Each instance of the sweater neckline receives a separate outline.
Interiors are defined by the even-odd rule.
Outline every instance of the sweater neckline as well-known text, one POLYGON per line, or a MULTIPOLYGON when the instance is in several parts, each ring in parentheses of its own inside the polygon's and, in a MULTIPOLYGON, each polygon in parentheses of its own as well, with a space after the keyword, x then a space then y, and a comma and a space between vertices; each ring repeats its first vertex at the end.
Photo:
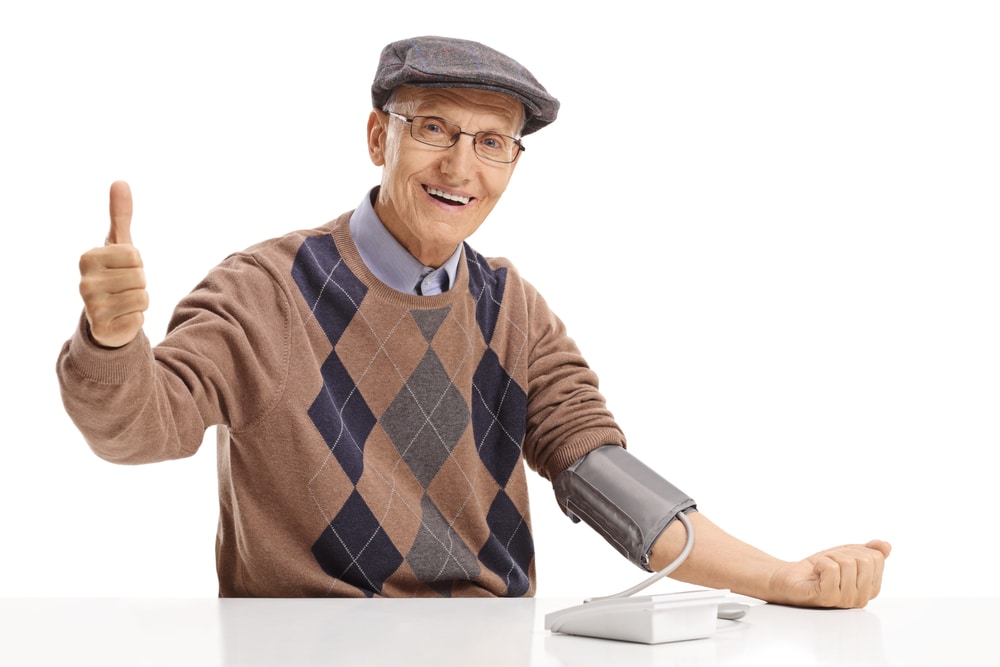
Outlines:
POLYGON ((351 236, 349 222, 353 211, 344 214, 336 220, 331 231, 332 238, 341 256, 354 275, 377 297, 410 308, 438 308, 450 304, 469 289, 469 275, 466 258, 468 248, 463 242, 461 257, 459 261, 454 283, 448 291, 436 295, 424 296, 401 292, 379 280, 364 262, 351 236))

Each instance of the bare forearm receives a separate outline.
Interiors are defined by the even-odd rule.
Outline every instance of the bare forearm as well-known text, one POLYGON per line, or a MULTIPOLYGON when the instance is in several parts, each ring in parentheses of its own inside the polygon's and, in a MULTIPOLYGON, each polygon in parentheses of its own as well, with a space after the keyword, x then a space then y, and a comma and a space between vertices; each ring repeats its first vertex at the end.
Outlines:
MULTIPOLYGON (((768 584, 780 567, 786 563, 728 534, 700 512, 687 514, 694 528, 695 538, 694 548, 684 563, 670 577, 689 583, 714 588, 725 588, 737 593, 768 600, 768 584)), ((651 555, 650 563, 652 570, 660 570, 669 564, 682 550, 686 539, 686 530, 681 522, 673 521, 655 543, 651 555)))
MULTIPOLYGON (((692 513, 688 515, 694 530, 695 538, 693 550, 685 561, 671 576, 682 581, 708 587, 724 589, 770 602, 798 606, 848 608, 863 607, 880 592, 885 560, 891 552, 891 545, 881 540, 872 540, 865 544, 850 544, 823 550, 802 560, 791 562, 778 559, 728 534, 700 513, 692 513)), ((653 546, 650 563, 654 570, 663 569, 682 551, 687 534, 682 523, 675 521, 662 533, 653 546)))

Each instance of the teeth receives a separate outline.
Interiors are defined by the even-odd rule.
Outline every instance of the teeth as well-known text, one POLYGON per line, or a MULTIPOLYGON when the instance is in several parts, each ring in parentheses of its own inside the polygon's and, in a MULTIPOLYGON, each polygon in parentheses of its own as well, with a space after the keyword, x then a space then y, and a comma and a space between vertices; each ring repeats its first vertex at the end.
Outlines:
POLYGON ((428 187, 427 192, 432 195, 464 204, 468 204, 471 198, 447 193, 434 188, 428 187))

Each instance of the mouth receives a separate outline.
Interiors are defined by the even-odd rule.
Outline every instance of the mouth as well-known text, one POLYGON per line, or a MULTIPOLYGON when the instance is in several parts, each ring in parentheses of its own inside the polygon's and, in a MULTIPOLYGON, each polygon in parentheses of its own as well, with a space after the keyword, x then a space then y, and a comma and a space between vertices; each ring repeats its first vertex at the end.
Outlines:
POLYGON ((430 186, 423 186, 425 191, 431 196, 437 200, 451 206, 463 206, 469 204, 474 198, 446 192, 430 186))

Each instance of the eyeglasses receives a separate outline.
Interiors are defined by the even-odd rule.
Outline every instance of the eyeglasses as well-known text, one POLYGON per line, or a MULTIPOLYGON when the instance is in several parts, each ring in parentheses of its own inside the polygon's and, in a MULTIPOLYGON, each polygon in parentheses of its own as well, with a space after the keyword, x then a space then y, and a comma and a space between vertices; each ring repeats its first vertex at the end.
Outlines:
POLYGON ((383 108, 387 114, 409 124, 411 137, 420 143, 443 148, 455 146, 462 134, 472 137, 474 150, 479 157, 493 162, 504 163, 512 163, 525 148, 518 138, 494 132, 484 131, 473 133, 463 131, 460 127, 441 118, 424 116, 407 117, 383 108))

